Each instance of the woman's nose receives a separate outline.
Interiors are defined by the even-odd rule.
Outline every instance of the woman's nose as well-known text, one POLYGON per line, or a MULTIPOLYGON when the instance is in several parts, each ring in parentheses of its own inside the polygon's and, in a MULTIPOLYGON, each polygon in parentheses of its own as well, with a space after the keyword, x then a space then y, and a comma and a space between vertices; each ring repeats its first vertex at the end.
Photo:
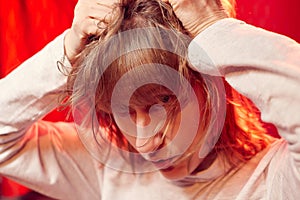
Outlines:
POLYGON ((159 130, 157 130, 158 125, 156 121, 156 120, 150 118, 149 114, 142 111, 137 111, 136 114, 136 124, 137 132, 135 144, 136 144, 136 149, 141 153, 148 153, 154 151, 160 145, 160 141, 158 137, 157 138, 157 134, 159 130))
POLYGON ((151 119, 148 113, 142 109, 138 110, 136 110, 135 113, 135 122, 138 127, 144 127, 149 126, 147 125, 151 123, 151 119))

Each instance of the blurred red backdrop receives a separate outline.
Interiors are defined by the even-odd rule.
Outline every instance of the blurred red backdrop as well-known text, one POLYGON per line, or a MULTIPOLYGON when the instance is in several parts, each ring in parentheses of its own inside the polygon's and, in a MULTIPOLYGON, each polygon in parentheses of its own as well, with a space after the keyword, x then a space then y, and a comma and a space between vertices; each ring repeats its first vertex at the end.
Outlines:
MULTIPOLYGON (((72 21, 74 8, 77 0, 14 0, 10 1, 0 1, 0 28, 1 32, 0 43, 0 78, 3 77, 15 68, 21 63, 41 49, 45 45, 52 40, 70 26, 72 21)), ((28 192, 29 190, 3 177, 1 187, 1 197, 18 197, 28 192)), ((65 112, 60 113, 56 111, 54 111, 45 118, 52 121, 63 120, 65 119, 65 112)))
MULTIPOLYGON (((46 44, 53 39, 71 25, 73 14, 73 10, 77 0, 14 0, 12 1, 0 1, 0 28, 1 32, 0 43, 0 78, 3 77, 25 60, 34 54, 46 44)), ((237 0, 237 18, 245 21, 251 24, 282 34, 286 35, 300 42, 300 16, 298 13, 300 6, 300 0, 291 0, 287 1, 281 0, 237 0)), ((28 190, 4 178, 2 182, 2 189, 1 196, 18 196, 27 192, 28 190)), ((65 112, 60 113, 54 112, 45 117, 49 120, 56 121, 65 119, 65 112)))

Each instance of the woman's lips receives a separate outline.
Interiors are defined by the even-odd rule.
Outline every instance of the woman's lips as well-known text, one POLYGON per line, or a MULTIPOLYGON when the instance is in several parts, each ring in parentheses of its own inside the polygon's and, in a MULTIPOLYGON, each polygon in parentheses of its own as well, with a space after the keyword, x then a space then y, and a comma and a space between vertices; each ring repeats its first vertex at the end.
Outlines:
POLYGON ((159 169, 166 169, 172 166, 174 163, 173 161, 177 158, 175 157, 179 157, 177 156, 173 157, 172 157, 168 159, 164 159, 155 161, 151 161, 155 166, 156 167, 159 169))
POLYGON ((169 159, 167 160, 163 160, 152 162, 155 166, 156 167, 160 169, 163 169, 169 167, 171 164, 171 160, 169 159))

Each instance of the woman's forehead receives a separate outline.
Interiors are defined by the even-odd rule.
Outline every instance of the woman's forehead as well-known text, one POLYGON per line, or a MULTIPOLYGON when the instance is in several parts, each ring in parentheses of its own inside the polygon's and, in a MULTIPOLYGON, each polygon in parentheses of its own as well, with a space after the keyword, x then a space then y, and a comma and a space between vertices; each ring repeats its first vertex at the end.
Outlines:
POLYGON ((127 89, 124 86, 124 89, 119 92, 117 96, 120 100, 124 100, 137 101, 143 100, 144 101, 146 100, 151 101, 156 100, 162 96, 165 95, 172 95, 174 94, 171 90, 164 86, 157 84, 156 84, 150 83, 152 84, 147 84, 137 88, 132 92, 129 93, 127 89))

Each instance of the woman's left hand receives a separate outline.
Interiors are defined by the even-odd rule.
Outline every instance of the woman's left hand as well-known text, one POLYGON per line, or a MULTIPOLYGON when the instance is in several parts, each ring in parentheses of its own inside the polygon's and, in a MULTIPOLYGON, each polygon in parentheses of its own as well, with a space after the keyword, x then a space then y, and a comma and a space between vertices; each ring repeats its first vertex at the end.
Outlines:
POLYGON ((182 23, 185 29, 189 32, 192 37, 194 37, 206 28, 214 23, 219 20, 228 17, 226 13, 223 8, 220 0, 162 0, 165 2, 169 3, 172 7, 176 15, 182 23))

